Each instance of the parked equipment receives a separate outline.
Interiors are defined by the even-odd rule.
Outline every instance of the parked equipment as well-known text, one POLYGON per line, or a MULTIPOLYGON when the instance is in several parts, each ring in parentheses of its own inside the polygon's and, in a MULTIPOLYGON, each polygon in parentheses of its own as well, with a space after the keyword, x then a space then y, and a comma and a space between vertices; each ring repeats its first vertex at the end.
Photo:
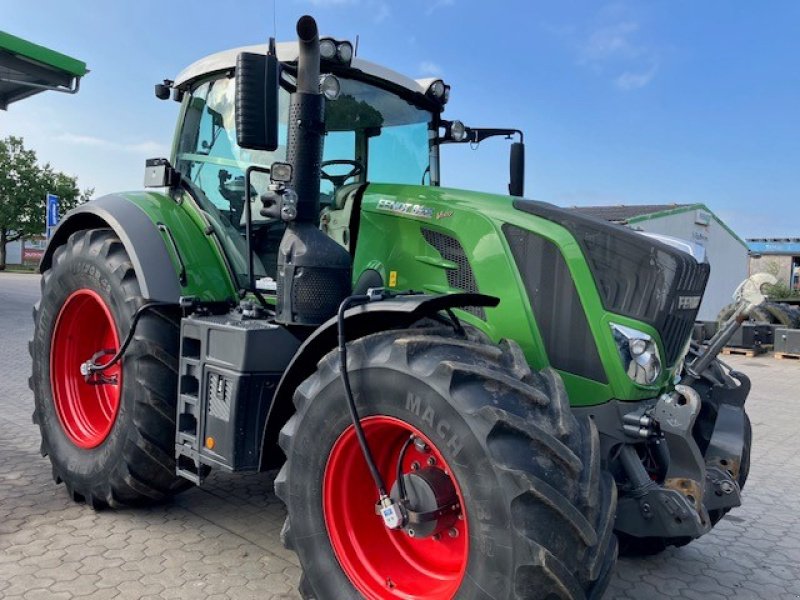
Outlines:
POLYGON ((312 17, 297 22, 298 43, 246 48, 209 56, 156 88, 157 96, 181 101, 173 156, 147 161, 146 192, 106 196, 71 211, 57 229, 42 261, 42 299, 34 311, 33 367, 34 413, 56 481, 95 508, 156 502, 204 480, 211 468, 235 472, 281 468, 274 487, 289 512, 281 537, 305 567, 299 588, 305 598, 600 598, 617 557, 617 535, 628 553, 650 553, 700 537, 739 502, 749 463, 750 427, 744 408, 750 381, 715 358, 749 313, 763 302, 757 277, 738 290, 734 312, 703 350, 690 349, 690 337, 710 268, 683 250, 618 226, 522 198, 524 148, 518 130, 470 128, 442 117, 451 89, 441 80, 415 81, 354 56, 350 42, 319 37, 312 17), (520 138, 511 147, 509 197, 440 188, 439 155, 442 145, 479 141, 494 135, 520 138))
POLYGON ((800 329, 779 328, 775 332, 774 350, 779 353, 788 354, 800 355, 800 329))
POLYGON ((775 326, 769 324, 763 323, 745 322, 734 334, 729 341, 728 346, 740 348, 759 348, 773 344, 775 326))

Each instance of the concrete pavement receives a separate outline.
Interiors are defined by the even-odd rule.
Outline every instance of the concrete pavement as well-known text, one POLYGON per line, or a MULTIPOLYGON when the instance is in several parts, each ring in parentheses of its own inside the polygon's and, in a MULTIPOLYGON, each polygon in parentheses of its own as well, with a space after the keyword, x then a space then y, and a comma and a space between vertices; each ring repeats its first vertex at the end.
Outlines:
MULTIPOLYGON (((272 492, 273 473, 239 476, 214 473, 203 487, 190 490, 163 507, 98 512, 69 500, 63 486, 52 483, 49 461, 39 455, 39 431, 31 422, 32 396, 26 383, 31 369, 26 345, 32 330, 31 307, 38 297, 38 276, 0 273, 0 598, 109 598, 295 598, 299 569, 295 556, 281 547, 279 536, 285 509, 272 492)), ((800 513, 796 506, 800 491, 800 362, 778 361, 768 357, 753 358, 730 357, 730 362, 753 378, 753 388, 748 405, 755 433, 750 479, 744 493, 744 506, 731 512, 711 534, 681 549, 672 549, 649 559, 621 560, 606 598, 721 600, 726 598, 796 600, 800 597, 800 513)))

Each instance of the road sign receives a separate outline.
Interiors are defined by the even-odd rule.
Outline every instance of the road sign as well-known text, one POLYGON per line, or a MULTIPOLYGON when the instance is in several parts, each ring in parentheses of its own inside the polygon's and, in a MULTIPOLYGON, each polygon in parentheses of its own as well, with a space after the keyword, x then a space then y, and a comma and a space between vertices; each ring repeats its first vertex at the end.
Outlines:
POLYGON ((59 197, 53 194, 47 194, 46 203, 46 214, 47 236, 48 240, 51 237, 52 230, 58 223, 60 215, 59 214, 59 197))
POLYGON ((59 197, 53 194, 47 194, 47 227, 55 227, 59 220, 59 197))

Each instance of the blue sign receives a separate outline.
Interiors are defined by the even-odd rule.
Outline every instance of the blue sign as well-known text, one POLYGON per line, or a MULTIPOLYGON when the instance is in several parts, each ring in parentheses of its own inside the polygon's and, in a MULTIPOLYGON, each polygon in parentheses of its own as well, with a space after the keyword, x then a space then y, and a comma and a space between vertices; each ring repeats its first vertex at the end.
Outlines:
POLYGON ((58 224, 59 218, 59 197, 52 194, 47 194, 47 227, 50 228, 54 227, 58 224))

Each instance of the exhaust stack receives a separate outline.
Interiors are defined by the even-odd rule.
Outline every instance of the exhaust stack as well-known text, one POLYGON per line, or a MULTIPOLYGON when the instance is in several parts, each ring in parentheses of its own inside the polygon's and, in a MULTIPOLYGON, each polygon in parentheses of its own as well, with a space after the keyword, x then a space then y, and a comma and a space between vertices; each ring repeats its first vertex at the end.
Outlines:
POLYGON ((340 302, 351 293, 351 258, 349 252, 319 230, 316 223, 319 217, 320 167, 323 151, 324 129, 324 99, 319 90, 320 68, 319 35, 316 22, 311 16, 303 16, 298 20, 297 29, 299 50, 297 68, 297 88, 290 101, 288 128, 287 159, 293 168, 290 186, 297 195, 297 218, 288 224, 279 248, 277 282, 276 321, 283 324, 317 326, 336 314, 340 302))
POLYGON ((297 88, 290 102, 287 159, 293 166, 293 177, 290 185, 297 195, 297 222, 314 222, 319 216, 320 164, 322 159, 324 128, 324 97, 319 93, 320 63, 319 40, 317 25, 313 18, 307 15, 300 18, 297 25, 299 51, 297 67, 297 88))

